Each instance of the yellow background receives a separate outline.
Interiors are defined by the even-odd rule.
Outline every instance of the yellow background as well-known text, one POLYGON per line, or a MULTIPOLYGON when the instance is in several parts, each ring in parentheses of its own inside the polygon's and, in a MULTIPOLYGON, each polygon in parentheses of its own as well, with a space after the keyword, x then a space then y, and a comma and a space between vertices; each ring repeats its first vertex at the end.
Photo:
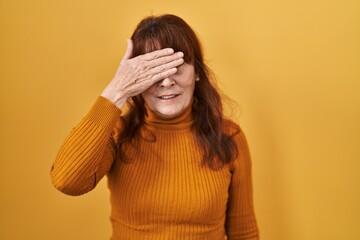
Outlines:
POLYGON ((141 18, 150 14, 173 13, 183 17, 199 34, 204 46, 207 61, 217 75, 219 83, 224 92, 238 103, 238 119, 246 132, 252 153, 254 169, 255 204, 262 240, 360 239, 360 51, 360 0, 297 0, 264 0, 212 1, 206 0, 176 1, 170 0, 158 1, 32 0, 0 0, 0 78, 1 135, 0 164, 0 239, 49 239, 53 240, 108 239, 110 232, 108 191, 104 180, 93 192, 81 197, 68 197, 53 189, 50 181, 49 170, 58 148, 70 130, 83 116, 113 76, 126 46, 126 41, 141 18))

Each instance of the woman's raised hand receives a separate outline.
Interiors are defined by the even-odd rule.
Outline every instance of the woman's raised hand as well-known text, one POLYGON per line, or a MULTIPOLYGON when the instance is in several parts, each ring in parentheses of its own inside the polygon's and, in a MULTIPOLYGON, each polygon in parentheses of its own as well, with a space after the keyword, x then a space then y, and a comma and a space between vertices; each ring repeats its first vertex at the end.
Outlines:
POLYGON ((183 53, 181 52, 174 53, 174 49, 167 48, 151 52, 132 58, 133 44, 132 40, 129 39, 127 49, 114 77, 105 89, 101 95, 114 103, 117 107, 121 109, 129 97, 131 97, 140 94, 155 83, 171 75, 176 73, 178 67, 184 62, 183 57, 183 53))

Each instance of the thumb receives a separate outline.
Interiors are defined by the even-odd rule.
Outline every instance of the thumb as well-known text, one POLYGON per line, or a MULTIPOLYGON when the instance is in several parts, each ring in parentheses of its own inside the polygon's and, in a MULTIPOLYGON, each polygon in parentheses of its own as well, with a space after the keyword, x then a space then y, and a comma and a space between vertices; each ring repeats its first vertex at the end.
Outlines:
POLYGON ((127 48, 122 60, 126 60, 131 58, 132 56, 133 47, 133 43, 131 39, 127 39, 127 48))

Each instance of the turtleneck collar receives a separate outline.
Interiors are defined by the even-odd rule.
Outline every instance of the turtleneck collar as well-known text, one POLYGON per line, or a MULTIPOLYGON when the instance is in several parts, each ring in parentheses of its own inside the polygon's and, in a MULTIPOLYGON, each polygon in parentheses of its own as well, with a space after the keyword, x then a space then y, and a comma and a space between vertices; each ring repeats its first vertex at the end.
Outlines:
POLYGON ((154 112, 145 104, 145 111, 146 109, 144 122, 146 127, 150 130, 174 131, 185 131, 190 129, 193 122, 192 112, 192 108, 193 102, 191 101, 181 114, 175 117, 171 118, 164 118, 158 115, 154 112))

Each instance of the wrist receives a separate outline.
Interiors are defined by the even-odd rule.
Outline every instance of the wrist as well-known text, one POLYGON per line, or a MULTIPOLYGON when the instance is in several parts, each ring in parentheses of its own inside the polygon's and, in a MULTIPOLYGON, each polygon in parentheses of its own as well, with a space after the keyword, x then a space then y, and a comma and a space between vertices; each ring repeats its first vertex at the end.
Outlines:
POLYGON ((106 89, 102 92, 101 96, 107 99, 114 104, 117 108, 122 109, 127 101, 128 97, 124 96, 126 95, 120 92, 116 92, 116 93, 109 91, 106 89))

